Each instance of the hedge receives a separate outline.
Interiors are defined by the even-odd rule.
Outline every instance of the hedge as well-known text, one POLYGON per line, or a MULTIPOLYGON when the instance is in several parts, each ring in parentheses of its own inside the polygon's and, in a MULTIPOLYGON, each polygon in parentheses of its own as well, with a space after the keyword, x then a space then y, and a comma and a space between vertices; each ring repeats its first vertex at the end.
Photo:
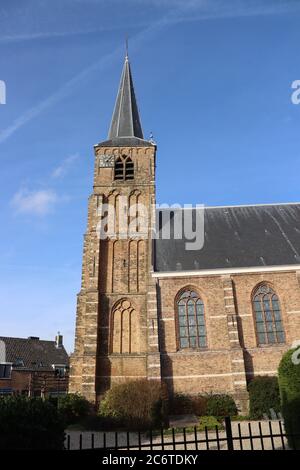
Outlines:
POLYGON ((83 397, 79 394, 71 394, 71 393, 59 397, 57 403, 58 410, 64 420, 66 425, 77 423, 88 416, 90 411, 90 403, 83 397))
POLYGON ((238 410, 233 398, 231 396, 224 394, 198 395, 194 396, 181 394, 175 394, 170 401, 170 413, 175 415, 178 414, 188 414, 192 413, 198 416, 206 416, 208 415, 217 417, 234 416, 238 414, 238 410))
POLYGON ((260 376, 253 379, 248 386, 250 407, 250 419, 260 419, 267 415, 268 417, 272 417, 272 409, 277 413, 279 413, 281 409, 279 388, 278 381, 277 377, 264 376, 260 376))
POLYGON ((190 414, 195 414, 198 416, 202 416, 206 415, 207 401, 207 397, 202 395, 187 395, 179 393, 175 393, 172 397, 169 402, 169 413, 173 415, 190 414))
POLYGON ((235 416, 238 414, 238 410, 236 404, 234 400, 230 395, 222 394, 214 394, 207 396, 207 401, 206 414, 208 415, 222 418, 228 416, 235 416))
POLYGON ((297 348, 287 351, 282 358, 278 370, 279 385, 281 401, 282 412, 285 424, 285 429, 288 436, 288 442, 290 447, 300 450, 300 363, 294 362, 300 356, 300 350, 297 348), (299 350, 299 355, 295 352, 299 350), (293 437, 291 436, 297 434, 297 436, 293 437))
POLYGON ((64 431, 64 423, 56 407, 48 401, 44 401, 39 398, 30 398, 19 396, 0 397, 0 449, 16 449, 20 450, 29 449, 34 450, 52 450, 63 449, 65 436, 64 431))

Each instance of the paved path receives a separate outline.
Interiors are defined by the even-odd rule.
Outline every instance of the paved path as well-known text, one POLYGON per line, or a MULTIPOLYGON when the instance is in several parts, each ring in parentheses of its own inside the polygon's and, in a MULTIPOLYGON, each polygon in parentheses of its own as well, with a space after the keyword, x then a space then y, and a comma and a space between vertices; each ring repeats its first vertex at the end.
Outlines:
MULTIPOLYGON (((272 430, 273 436, 281 434, 280 429, 280 421, 264 421, 260 422, 252 421, 250 422, 244 421, 242 422, 232 422, 232 432, 234 440, 234 450, 271 450, 273 449, 280 450, 287 447, 287 443, 285 438, 281 437, 260 437, 260 434, 265 435, 270 435, 272 430), (252 446, 251 445, 249 423, 251 427, 251 433, 253 437, 252 446)), ((186 434, 186 447, 184 444, 184 432, 176 433, 175 438, 175 447, 171 435, 164 436, 164 449, 161 443, 161 436, 153 437, 153 450, 164 450, 168 451, 177 450, 195 450, 227 450, 226 434, 225 431, 219 431, 218 434, 220 440, 218 446, 216 431, 208 431, 208 444, 204 432, 197 432, 197 437, 198 445, 195 444, 195 433, 186 434)), ((82 449, 91 449, 92 445, 92 434, 94 434, 94 448, 116 447, 116 432, 67 431, 67 437, 69 435, 70 449, 80 449, 80 435, 82 435, 82 449)), ((128 436, 126 432, 117 432, 117 446, 127 448, 128 444, 128 436)), ((139 438, 137 433, 129 432, 129 444, 137 449, 139 445, 139 438)), ((148 435, 143 433, 140 438, 143 450, 150 450, 150 440, 148 435)), ((283 424, 281 422, 281 428, 284 432, 283 424)))

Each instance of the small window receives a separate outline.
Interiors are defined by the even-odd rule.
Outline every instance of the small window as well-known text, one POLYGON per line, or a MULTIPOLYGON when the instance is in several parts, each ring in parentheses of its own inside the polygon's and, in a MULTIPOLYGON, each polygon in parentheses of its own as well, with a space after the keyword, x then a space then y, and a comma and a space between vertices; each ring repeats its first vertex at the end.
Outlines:
POLYGON ((66 369, 65 366, 54 366, 54 370, 55 374, 56 377, 61 378, 65 377, 66 373, 66 369))
POLYGON ((19 358, 16 358, 15 363, 14 361, 14 366, 17 367, 24 367, 24 363, 23 359, 19 358))
POLYGON ((7 395, 11 395, 13 394, 13 390, 10 388, 1 388, 0 391, 0 396, 7 395))
POLYGON ((11 364, 7 364, 3 363, 5 364, 0 364, 0 378, 3 379, 10 379, 11 377, 11 370, 12 366, 11 364))

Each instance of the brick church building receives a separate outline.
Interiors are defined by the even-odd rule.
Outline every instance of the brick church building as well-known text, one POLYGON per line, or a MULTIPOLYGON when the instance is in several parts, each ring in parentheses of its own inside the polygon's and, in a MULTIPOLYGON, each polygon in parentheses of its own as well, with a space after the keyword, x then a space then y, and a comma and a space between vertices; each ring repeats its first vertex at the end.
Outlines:
POLYGON ((128 57, 126 56, 108 138, 94 146, 95 159, 93 191, 89 199, 87 229, 84 240, 82 280, 77 306, 75 350, 71 359, 70 392, 79 392, 92 401, 98 401, 106 390, 114 384, 137 378, 163 380, 170 391, 191 394, 211 392, 232 394, 243 411, 247 406, 247 383, 256 375, 275 375, 282 355, 300 336, 300 204, 287 204, 211 207, 204 207, 203 248, 196 250, 187 250, 185 237, 174 237, 174 229, 168 239, 151 236, 161 214, 155 208, 156 146, 152 139, 145 141, 141 126, 128 57), (108 203, 116 209, 120 206, 121 199, 126 200, 129 208, 141 203, 149 211, 150 220, 146 229, 141 231, 140 236, 125 236, 101 238, 98 231, 104 223, 102 207, 108 203))

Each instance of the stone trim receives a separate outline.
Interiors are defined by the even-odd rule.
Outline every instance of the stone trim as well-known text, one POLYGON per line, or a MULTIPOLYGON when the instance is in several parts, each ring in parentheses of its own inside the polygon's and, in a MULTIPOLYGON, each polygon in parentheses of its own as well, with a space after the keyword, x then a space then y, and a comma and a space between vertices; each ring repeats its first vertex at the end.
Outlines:
POLYGON ((243 375, 246 373, 242 372, 229 372, 229 373, 209 374, 190 375, 176 376, 177 375, 169 376, 163 376, 163 379, 169 379, 167 380, 174 379, 186 379, 188 378, 193 379, 204 378, 223 377, 231 377, 237 375, 243 375))
POLYGON ((276 375, 278 374, 277 370, 273 371, 260 371, 246 372, 246 375, 251 376, 255 376, 260 374, 263 375, 267 375, 269 374, 276 375))
POLYGON ((159 278, 182 277, 198 277, 212 275, 235 274, 242 274, 268 272, 277 272, 288 271, 292 272, 300 270, 300 264, 296 264, 294 265, 273 266, 255 267, 226 268, 220 269, 210 269, 198 271, 181 271, 175 272, 171 271, 167 272, 156 272, 151 275, 155 278, 159 278))

